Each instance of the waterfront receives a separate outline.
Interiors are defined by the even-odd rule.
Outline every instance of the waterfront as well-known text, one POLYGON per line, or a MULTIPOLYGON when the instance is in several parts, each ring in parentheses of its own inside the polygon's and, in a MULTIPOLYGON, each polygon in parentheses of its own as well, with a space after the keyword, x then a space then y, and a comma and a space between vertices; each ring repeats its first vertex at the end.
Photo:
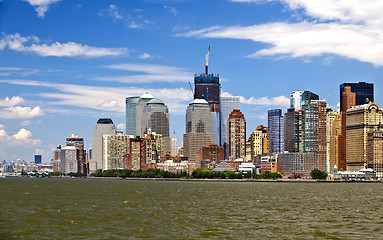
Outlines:
POLYGON ((156 181, 92 179, 43 179, 7 178, 0 180, 1 203, 0 235, 2 239, 130 239, 142 238, 163 239, 199 239, 203 238, 218 239, 267 239, 272 238, 293 239, 377 239, 382 237, 383 227, 383 212, 381 205, 383 198, 382 183, 304 183, 252 182, 220 182, 156 181))

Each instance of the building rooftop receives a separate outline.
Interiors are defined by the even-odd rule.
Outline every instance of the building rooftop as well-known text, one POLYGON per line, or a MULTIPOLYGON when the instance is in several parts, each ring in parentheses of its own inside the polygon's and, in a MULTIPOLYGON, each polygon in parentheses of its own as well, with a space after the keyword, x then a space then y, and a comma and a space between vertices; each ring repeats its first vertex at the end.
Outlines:
POLYGON ((192 100, 189 104, 189 105, 194 104, 208 104, 208 102, 204 99, 196 99, 192 100))
POLYGON ((146 93, 140 96, 140 99, 153 99, 154 97, 150 94, 148 93, 150 92, 146 92, 146 93))
POLYGON ((112 119, 108 118, 100 118, 97 122, 97 124, 113 124, 113 123, 112 119))
POLYGON ((147 104, 160 104, 164 105, 164 102, 161 100, 157 98, 154 98, 150 100, 147 104))

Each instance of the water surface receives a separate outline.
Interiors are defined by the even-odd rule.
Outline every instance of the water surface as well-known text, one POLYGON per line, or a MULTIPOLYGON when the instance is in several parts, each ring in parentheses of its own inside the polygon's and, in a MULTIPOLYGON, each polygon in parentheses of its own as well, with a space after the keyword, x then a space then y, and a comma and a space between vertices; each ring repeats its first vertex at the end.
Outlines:
POLYGON ((162 181, 90 179, 43 179, 8 178, 0 180, 0 239, 138 239, 142 238, 157 239, 383 239, 383 183, 298 183, 256 182, 216 182, 162 181))

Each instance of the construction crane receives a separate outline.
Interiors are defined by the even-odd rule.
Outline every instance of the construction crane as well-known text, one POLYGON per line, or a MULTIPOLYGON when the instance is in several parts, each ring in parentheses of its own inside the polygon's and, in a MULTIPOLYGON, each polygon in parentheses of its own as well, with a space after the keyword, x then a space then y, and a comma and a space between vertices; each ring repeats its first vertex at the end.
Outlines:
POLYGON ((208 75, 208 63, 210 51, 210 45, 208 49, 206 52, 206 57, 205 70, 205 74, 208 75))
POLYGON ((193 95, 194 98, 194 93, 191 82, 189 81, 188 81, 191 91, 193 95))
POLYGON ((330 94, 326 96, 323 100, 324 102, 330 95, 330 94))

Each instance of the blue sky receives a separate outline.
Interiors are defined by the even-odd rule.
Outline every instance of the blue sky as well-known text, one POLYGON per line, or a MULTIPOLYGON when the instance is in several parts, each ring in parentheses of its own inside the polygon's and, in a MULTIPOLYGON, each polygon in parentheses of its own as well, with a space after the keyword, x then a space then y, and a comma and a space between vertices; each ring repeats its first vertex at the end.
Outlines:
POLYGON ((382 103, 383 27, 383 2, 373 0, 340 1, 330 0, 220 0, 214 1, 162 0, 141 0, 133 1, 111 0, 76 1, 62 0, 0 0, 0 159, 9 161, 19 159, 31 161, 35 153, 42 153, 45 163, 52 158, 52 149, 61 144, 65 144, 65 138, 75 133, 84 138, 86 146, 90 147, 94 126, 99 117, 110 117, 120 129, 124 129, 125 97, 140 95, 147 91, 167 103, 171 114, 171 130, 175 129, 177 138, 182 142, 186 107, 193 97, 187 81, 193 82, 194 73, 204 72, 205 50, 211 45, 209 71, 220 74, 223 95, 241 96, 241 109, 247 120, 247 135, 260 124, 267 125, 267 110, 275 108, 287 109, 290 90, 309 90, 327 98, 329 105, 335 107, 339 100, 339 85, 344 82, 366 81, 375 84, 375 102, 382 103))

